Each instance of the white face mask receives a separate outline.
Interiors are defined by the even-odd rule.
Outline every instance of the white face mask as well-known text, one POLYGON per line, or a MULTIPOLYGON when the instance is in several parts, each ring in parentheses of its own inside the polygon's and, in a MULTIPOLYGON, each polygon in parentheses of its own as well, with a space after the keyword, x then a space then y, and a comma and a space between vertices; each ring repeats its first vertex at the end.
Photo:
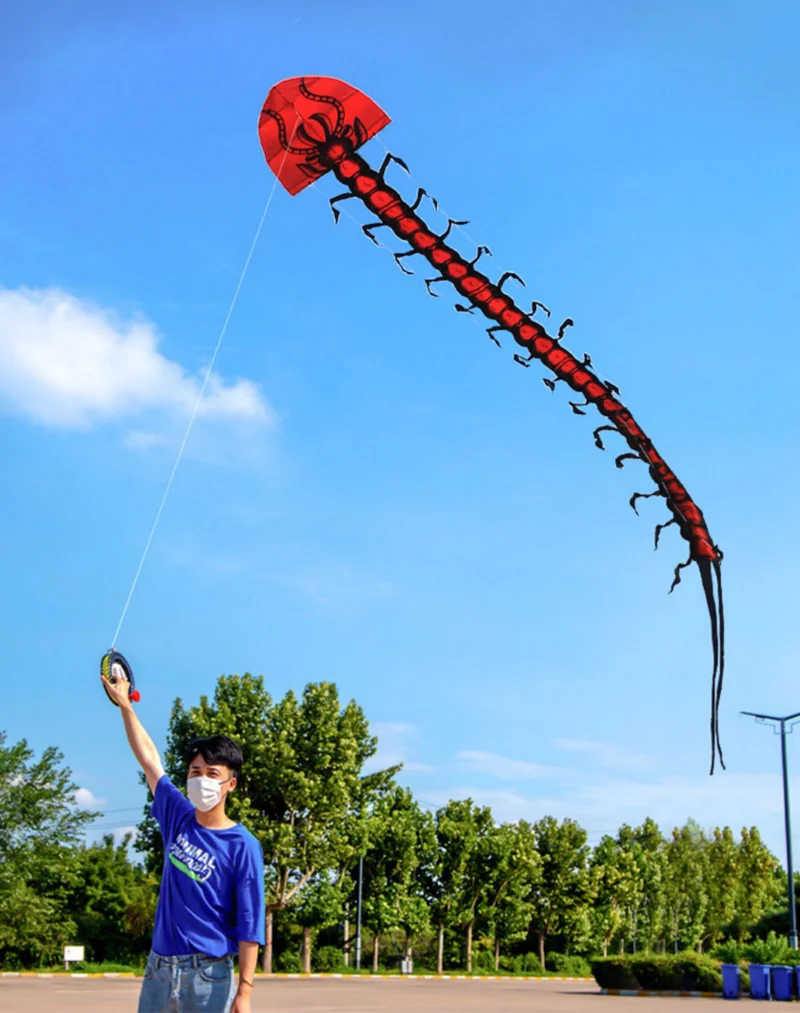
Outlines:
POLYGON ((214 808, 222 799, 221 785, 228 781, 219 781, 212 778, 199 776, 187 778, 187 792, 189 800, 195 808, 202 812, 207 812, 214 808))

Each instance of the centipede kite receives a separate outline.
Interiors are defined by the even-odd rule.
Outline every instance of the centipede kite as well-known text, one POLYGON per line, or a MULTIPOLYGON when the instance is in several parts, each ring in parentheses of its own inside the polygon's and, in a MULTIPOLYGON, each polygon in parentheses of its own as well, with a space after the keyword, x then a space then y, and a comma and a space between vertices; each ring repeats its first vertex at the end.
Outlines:
POLYGON ((480 246, 470 262, 447 243, 452 227, 467 223, 450 220, 440 236, 425 223, 419 209, 427 196, 435 209, 438 204, 420 188, 410 205, 386 182, 385 175, 392 162, 409 171, 402 160, 388 153, 377 172, 356 151, 391 121, 387 114, 362 92, 335 78, 312 77, 285 79, 270 90, 259 119, 259 137, 268 164, 290 195, 295 195, 330 171, 346 190, 330 200, 334 221, 339 221, 341 201, 360 199, 377 220, 363 226, 364 233, 375 243, 374 230, 388 227, 409 249, 394 255, 398 266, 409 275, 403 260, 418 255, 428 262, 436 274, 424 281, 430 295, 437 295, 431 287, 449 281, 463 301, 454 306, 460 312, 480 311, 489 321, 488 336, 499 346, 498 334, 505 332, 528 354, 513 357, 523 367, 538 359, 553 375, 543 380, 551 390, 561 381, 584 399, 569 402, 575 414, 586 415, 584 409, 593 406, 605 421, 593 433, 597 448, 605 449, 602 433, 618 433, 630 449, 615 459, 620 469, 628 458, 644 462, 656 487, 651 493, 635 493, 629 502, 635 511, 639 497, 662 497, 672 516, 655 530, 656 548, 662 529, 675 524, 690 548, 688 559, 676 567, 670 593, 680 581, 682 568, 697 564, 709 613, 713 655, 711 695, 711 774, 717 757, 724 768, 717 724, 724 669, 724 624, 721 577, 722 552, 712 540, 702 512, 621 399, 619 389, 595 375, 589 355, 579 360, 561 342, 572 320, 565 320, 554 337, 533 317, 539 309, 550 316, 543 304, 533 302, 529 311, 523 311, 503 289, 510 279, 522 283, 518 275, 508 272, 494 282, 476 266, 489 249, 480 246))

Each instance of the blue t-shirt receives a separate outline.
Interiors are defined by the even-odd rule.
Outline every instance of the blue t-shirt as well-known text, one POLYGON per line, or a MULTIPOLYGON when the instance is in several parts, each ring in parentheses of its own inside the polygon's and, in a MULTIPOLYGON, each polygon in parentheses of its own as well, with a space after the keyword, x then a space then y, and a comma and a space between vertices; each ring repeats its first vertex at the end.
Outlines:
POLYGON ((227 829, 208 829, 197 823, 194 807, 164 774, 157 783, 151 813, 158 823, 164 840, 165 858, 152 942, 153 951, 163 956, 199 954, 218 958, 237 952, 239 941, 265 942, 265 910, 263 852, 258 840, 240 824, 227 829))

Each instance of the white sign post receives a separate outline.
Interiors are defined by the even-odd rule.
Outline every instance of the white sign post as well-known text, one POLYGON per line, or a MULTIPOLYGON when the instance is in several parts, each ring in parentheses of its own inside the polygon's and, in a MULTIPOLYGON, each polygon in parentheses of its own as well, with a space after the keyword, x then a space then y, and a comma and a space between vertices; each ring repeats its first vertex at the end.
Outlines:
POLYGON ((85 947, 73 945, 64 947, 64 958, 65 970, 69 970, 69 962, 83 962, 85 958, 85 947))

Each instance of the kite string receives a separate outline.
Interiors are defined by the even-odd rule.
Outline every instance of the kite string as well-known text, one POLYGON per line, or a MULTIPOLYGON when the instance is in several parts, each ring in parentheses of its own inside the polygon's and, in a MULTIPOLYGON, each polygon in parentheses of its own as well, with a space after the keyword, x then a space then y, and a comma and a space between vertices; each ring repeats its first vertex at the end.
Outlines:
MULTIPOLYGON (((224 338, 262 230, 273 200, 286 157, 289 153, 287 148, 282 163, 276 175, 232 298, 199 392, 151 528, 111 643, 111 649, 114 649, 151 546, 196 418, 224 338)), ((293 140, 297 125, 297 120, 289 143, 293 140)))

